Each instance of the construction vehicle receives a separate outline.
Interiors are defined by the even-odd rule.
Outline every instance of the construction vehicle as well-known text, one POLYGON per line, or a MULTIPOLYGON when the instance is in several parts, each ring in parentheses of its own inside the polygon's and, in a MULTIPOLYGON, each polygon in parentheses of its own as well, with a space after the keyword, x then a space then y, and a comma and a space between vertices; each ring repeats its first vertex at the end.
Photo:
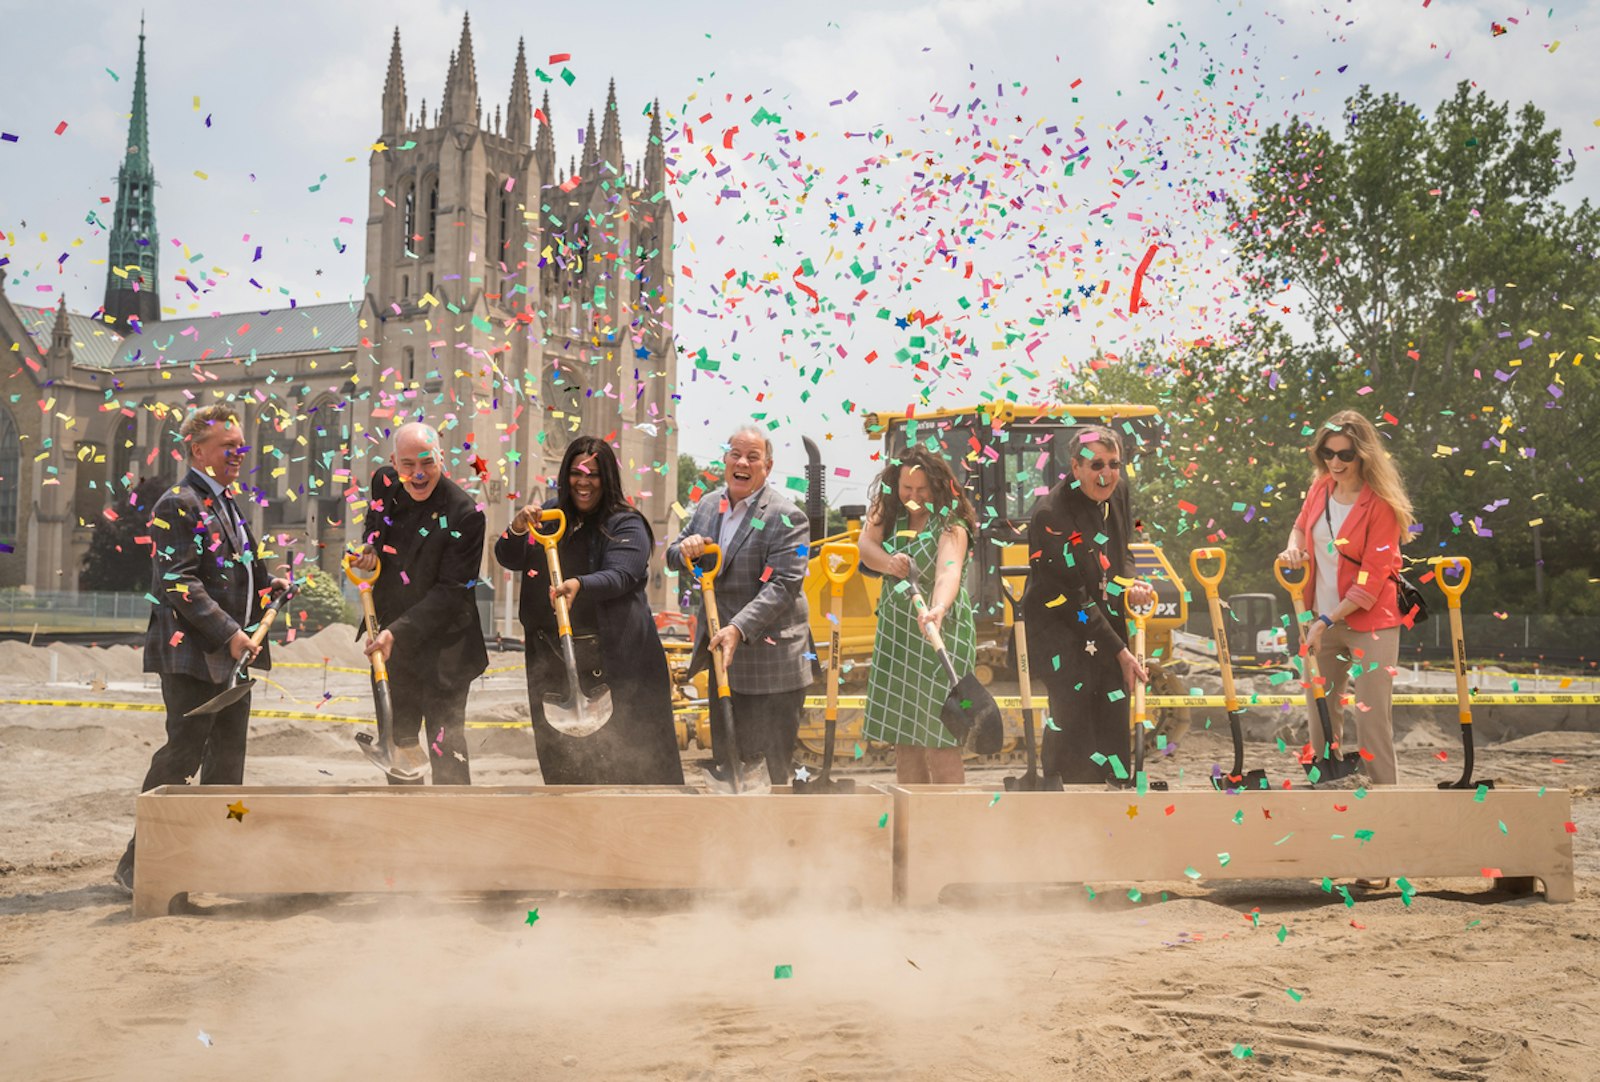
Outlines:
MULTIPOLYGON (((1010 647, 1011 616, 1002 598, 1000 567, 1027 565, 1027 524, 1035 503, 1066 474, 1079 445, 1072 437, 1088 424, 1111 426, 1123 440, 1128 482, 1136 486, 1137 465, 1159 446, 1161 424, 1157 407, 1128 404, 1021 406, 1008 401, 979 404, 970 408, 866 414, 866 433, 882 438, 883 460, 894 457, 916 442, 946 457, 977 510, 979 525, 966 587, 976 611, 978 651, 976 675, 999 694, 1016 694, 1010 647)), ((1155 694, 1186 694, 1183 664, 1173 660, 1172 632, 1187 620, 1186 588, 1158 546, 1140 537, 1131 544, 1138 576, 1155 585, 1158 604, 1146 628, 1155 694)), ((826 504, 822 462, 814 443, 807 438, 807 513, 812 523, 811 561, 804 588, 810 607, 813 636, 824 664, 831 631, 824 597, 828 581, 818 562, 822 543, 832 540, 856 541, 865 507, 840 508, 847 522, 844 533, 825 537, 826 504)), ((845 695, 864 692, 875 631, 875 610, 881 580, 860 574, 847 585, 840 633, 845 695)), ((882 761, 893 751, 860 738, 861 710, 841 709, 836 755, 882 761)), ((823 731, 820 712, 809 712, 800 732, 800 757, 820 763, 823 731)), ((1155 732, 1175 739, 1187 729, 1187 710, 1168 708, 1154 713, 1155 732)), ((1021 716, 1007 712, 1007 755, 1020 754, 1021 716)))

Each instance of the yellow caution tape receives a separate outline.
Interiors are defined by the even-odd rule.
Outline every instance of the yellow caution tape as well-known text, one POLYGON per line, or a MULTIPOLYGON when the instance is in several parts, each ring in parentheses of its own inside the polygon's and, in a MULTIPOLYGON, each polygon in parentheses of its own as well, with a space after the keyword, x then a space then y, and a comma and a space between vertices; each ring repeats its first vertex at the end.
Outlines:
MULTIPOLYGON (((365 675, 370 672, 370 668, 361 668, 320 664, 312 662, 273 662, 273 668, 287 668, 310 669, 361 675, 365 675)), ((523 665, 488 668, 483 675, 491 675, 525 670, 523 665)))
MULTIPOLYGON (((1472 694, 1470 704, 1476 706, 1528 705, 1600 705, 1600 693, 1578 694, 1543 693, 1494 693, 1472 694)), ((1149 707, 1219 707, 1227 705, 1222 695, 1148 695, 1145 701, 1149 707)), ((1240 706, 1305 706, 1307 701, 1305 695, 1261 694, 1239 697, 1240 706)), ((1455 706, 1457 701, 1455 694, 1436 693, 1432 694, 1395 694, 1392 700, 1395 705, 1416 706, 1426 705, 1455 706)), ((842 709, 865 708, 866 696, 838 696, 838 706, 842 709)), ((994 701, 1002 708, 1021 710, 1021 699, 1016 696, 997 696, 994 701)), ((819 695, 806 698, 806 707, 823 708, 826 700, 819 695)), ((1042 710, 1048 708, 1045 696, 1037 695, 1034 708, 1042 710)))

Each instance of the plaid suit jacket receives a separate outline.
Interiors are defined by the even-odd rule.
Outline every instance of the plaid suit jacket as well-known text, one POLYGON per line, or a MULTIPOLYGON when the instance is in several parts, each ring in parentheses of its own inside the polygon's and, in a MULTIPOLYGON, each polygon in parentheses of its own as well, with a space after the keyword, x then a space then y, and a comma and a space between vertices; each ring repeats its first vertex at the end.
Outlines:
MULTIPOLYGON (((722 558, 722 567, 713 584, 722 624, 738 626, 744 640, 735 651, 729 674, 731 688, 741 693, 764 694, 807 688, 819 675, 815 646, 810 633, 808 605, 802 590, 807 564, 809 518, 790 500, 770 484, 764 487, 722 558)), ((693 575, 679 549, 684 538, 695 534, 715 540, 719 535, 727 494, 725 485, 705 495, 696 505, 681 534, 666 550, 667 567, 693 575)), ((701 595, 696 600, 699 630, 690 672, 697 672, 709 663, 707 628, 701 595)))
MULTIPOLYGON (((227 512, 218 506, 207 480, 192 468, 184 478, 160 497, 151 512, 150 532, 154 547, 151 595, 157 602, 150 615, 144 650, 144 671, 186 675, 216 684, 225 683, 235 665, 226 644, 240 628, 254 593, 252 629, 265 609, 259 600, 270 587, 270 574, 245 523, 246 547, 240 552, 228 524, 227 512)), ((270 670, 270 654, 264 643, 252 666, 270 670)))

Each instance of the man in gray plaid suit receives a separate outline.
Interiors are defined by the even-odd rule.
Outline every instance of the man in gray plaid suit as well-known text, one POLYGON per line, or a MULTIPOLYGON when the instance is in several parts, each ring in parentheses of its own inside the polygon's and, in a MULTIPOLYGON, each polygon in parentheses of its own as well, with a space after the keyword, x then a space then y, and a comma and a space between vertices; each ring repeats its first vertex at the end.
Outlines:
MULTIPOLYGON (((666 566, 688 575, 709 542, 720 545, 723 564, 714 584, 722 627, 715 639, 708 639, 703 613, 691 672, 709 664, 709 649, 721 650, 727 668, 740 753, 748 762, 764 755, 773 784, 790 782, 792 758, 807 689, 818 675, 815 647, 809 629, 808 606, 802 590, 807 564, 808 518, 797 505, 766 482, 772 466, 772 445, 762 429, 750 424, 732 434, 725 457, 725 485, 701 497, 680 536, 667 548, 666 566)), ((725 768, 731 766, 714 725, 713 754, 725 768)))
MULTIPOLYGON (((250 708, 250 695, 215 714, 186 718, 186 713, 226 690, 233 668, 248 654, 258 668, 271 668, 265 643, 258 652, 247 633, 264 615, 263 595, 287 582, 271 577, 231 492, 247 449, 238 416, 231 406, 216 404, 194 410, 181 425, 180 436, 188 450, 190 468, 184 477, 158 499, 151 511, 150 531, 154 554, 151 593, 159 602, 152 610, 144 650, 144 670, 159 674, 166 710, 166 742, 153 756, 140 792, 168 784, 238 785, 242 782, 250 708)), ((113 876, 120 887, 132 891, 135 846, 132 838, 113 876)))

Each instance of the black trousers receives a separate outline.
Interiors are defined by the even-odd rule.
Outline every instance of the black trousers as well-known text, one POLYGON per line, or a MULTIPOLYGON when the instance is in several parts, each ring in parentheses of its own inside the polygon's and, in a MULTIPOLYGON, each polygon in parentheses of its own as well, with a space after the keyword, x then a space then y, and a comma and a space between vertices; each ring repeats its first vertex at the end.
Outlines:
POLYGON ((1116 778, 1110 760, 1114 755, 1131 774, 1130 752, 1131 748, 1129 701, 1126 696, 1111 702, 1106 691, 1120 686, 1120 666, 1113 677, 1108 673, 1055 673, 1044 681, 1055 731, 1045 726, 1041 748, 1041 770, 1046 775, 1059 775, 1064 784, 1101 785, 1116 778), (1105 757, 1106 763, 1099 766, 1091 757, 1097 753, 1105 757))
MULTIPOLYGON (((793 756, 807 688, 764 694, 733 692, 731 697, 737 741, 741 758, 747 763, 765 757, 771 783, 788 784, 793 775, 793 756)), ((730 764, 721 722, 714 712, 718 709, 713 701, 712 733, 714 759, 726 769, 730 764)))
MULTIPOLYGON (((203 785, 242 785, 251 702, 250 694, 217 714, 185 717, 189 711, 226 690, 228 686, 180 674, 162 673, 160 679, 166 710, 166 743, 153 755, 139 792, 145 792, 162 785, 176 785, 194 782, 203 785)), ((131 838, 121 863, 131 868, 135 842, 131 838)))
MULTIPOLYGON (((397 744, 414 745, 421 737, 431 765, 432 780, 434 785, 470 785, 470 772, 464 724, 469 685, 454 689, 413 685, 390 677, 390 690, 394 716, 394 737, 397 744)), ((421 780, 405 783, 388 776, 389 784, 423 784, 421 780)))

